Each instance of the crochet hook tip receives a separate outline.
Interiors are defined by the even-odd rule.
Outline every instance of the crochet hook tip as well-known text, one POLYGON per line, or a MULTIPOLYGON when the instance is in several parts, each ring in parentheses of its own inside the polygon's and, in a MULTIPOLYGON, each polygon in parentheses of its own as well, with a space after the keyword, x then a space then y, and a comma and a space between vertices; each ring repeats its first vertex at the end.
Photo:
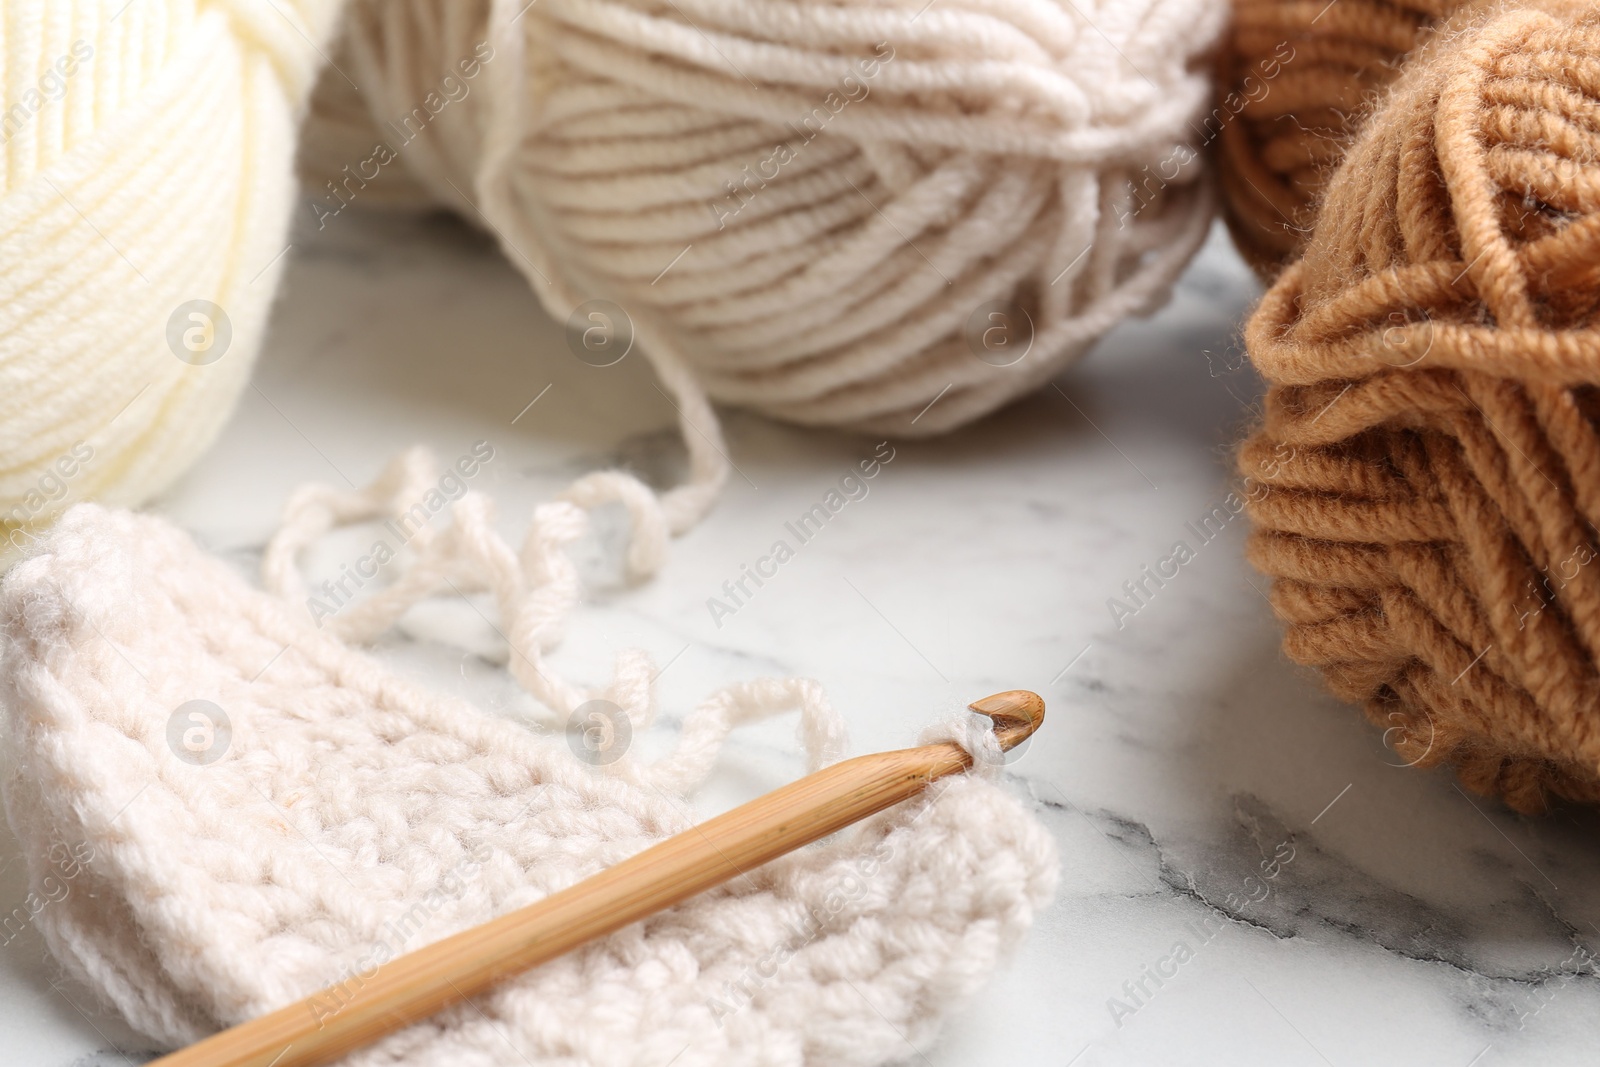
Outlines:
POLYGON ((1043 721, 1045 709, 1044 700, 1036 693, 1026 690, 1012 690, 991 695, 969 704, 969 709, 987 716, 994 721, 997 739, 1002 749, 1009 751, 1032 735, 1043 721))

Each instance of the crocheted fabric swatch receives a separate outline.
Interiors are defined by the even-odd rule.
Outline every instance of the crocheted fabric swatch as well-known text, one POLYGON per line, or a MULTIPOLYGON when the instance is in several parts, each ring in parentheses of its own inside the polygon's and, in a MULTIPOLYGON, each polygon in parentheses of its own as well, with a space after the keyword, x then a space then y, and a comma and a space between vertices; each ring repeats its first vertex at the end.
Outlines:
MULTIPOLYGON (((686 717, 679 751, 650 767, 624 760, 602 772, 575 759, 565 742, 413 685, 311 621, 299 606, 255 588, 164 520, 82 503, 0 585, 0 689, 12 761, 3 798, 38 889, 62 843, 92 857, 76 871, 69 893, 34 919, 51 950, 70 973, 163 1047, 180 1045, 331 986, 353 992, 391 957, 544 897, 693 824, 684 793, 708 770, 719 740, 741 720, 796 707, 813 768, 843 754, 840 722, 814 682, 757 681, 723 689, 686 717), (193 755, 184 732, 202 728, 217 757, 193 755), (190 720, 183 708, 205 699, 227 716, 190 720)), ((1053 894, 1057 864, 1052 838, 1026 810, 992 782, 967 775, 855 828, 517 978, 346 1058, 344 1064, 473 1065, 877 1064, 907 1057, 934 1038, 942 1008, 977 988, 1053 894)), ((488 543, 482 502, 468 493, 440 544, 488 543)), ((446 577, 483 588, 494 576, 433 546, 422 550, 446 577)), ((539 583, 517 573, 524 601, 539 583)), ((522 602, 503 587, 503 611, 522 602)), ((318 1009, 337 1012, 337 993, 318 1009)))

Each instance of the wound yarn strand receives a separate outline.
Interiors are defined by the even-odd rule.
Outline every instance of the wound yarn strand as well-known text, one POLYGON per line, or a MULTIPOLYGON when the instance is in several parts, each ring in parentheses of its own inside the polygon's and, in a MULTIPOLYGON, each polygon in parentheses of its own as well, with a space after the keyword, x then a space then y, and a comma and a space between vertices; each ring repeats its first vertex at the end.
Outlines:
POLYGON ((1333 177, 1303 259, 1288 268, 1267 294, 1245 330, 1250 357, 1270 385, 1264 424, 1240 451, 1239 470, 1262 489, 1250 494, 1251 560, 1274 581, 1272 598, 1291 658, 1318 668, 1334 693, 1363 705, 1407 764, 1454 764, 1465 784, 1523 811, 1541 811, 1557 797, 1600 802, 1600 671, 1600 544, 1600 270, 1600 83, 1593 60, 1600 48, 1600 10, 1590 3, 1548 1, 1485 9, 1426 48, 1401 77, 1333 177))

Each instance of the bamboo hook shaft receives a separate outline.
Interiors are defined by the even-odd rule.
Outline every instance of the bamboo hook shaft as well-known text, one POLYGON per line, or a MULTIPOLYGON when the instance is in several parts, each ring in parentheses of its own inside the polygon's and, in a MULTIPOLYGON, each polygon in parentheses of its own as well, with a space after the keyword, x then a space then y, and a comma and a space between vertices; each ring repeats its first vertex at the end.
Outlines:
MULTIPOLYGON (((803 778, 665 840, 619 864, 533 904, 386 962, 355 989, 326 990, 157 1060, 151 1067, 317 1067, 499 982, 649 916, 913 796, 935 780, 971 767, 972 757, 958 744, 951 742, 856 757, 803 778)), ((1019 690, 992 695, 969 706, 992 719, 1001 749, 1009 751, 1030 736, 1042 721, 1045 706, 1037 694, 1019 690)))

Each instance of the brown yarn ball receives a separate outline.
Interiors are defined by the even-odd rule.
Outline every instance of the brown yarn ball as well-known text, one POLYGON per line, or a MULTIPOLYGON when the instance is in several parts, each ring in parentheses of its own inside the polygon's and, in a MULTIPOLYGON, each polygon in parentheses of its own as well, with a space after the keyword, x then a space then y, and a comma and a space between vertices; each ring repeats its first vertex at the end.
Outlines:
POLYGON ((1405 764, 1456 764, 1463 783, 1527 813, 1544 809, 1553 796, 1600 801, 1600 319, 1600 5, 1553 2, 1499 9, 1430 44, 1401 77, 1332 179, 1303 259, 1283 272, 1247 325, 1246 342, 1254 364, 1270 384, 1263 426, 1239 455, 1253 521, 1250 559, 1269 577, 1289 657, 1318 668, 1337 695, 1361 703, 1405 764))
POLYGON ((1269 279, 1302 250, 1321 191, 1378 93, 1398 74, 1402 59, 1428 36, 1430 29, 1469 0, 1238 0, 1220 63, 1219 84, 1224 92, 1207 124, 1207 135, 1215 140, 1223 213, 1237 248, 1262 278, 1269 279))

